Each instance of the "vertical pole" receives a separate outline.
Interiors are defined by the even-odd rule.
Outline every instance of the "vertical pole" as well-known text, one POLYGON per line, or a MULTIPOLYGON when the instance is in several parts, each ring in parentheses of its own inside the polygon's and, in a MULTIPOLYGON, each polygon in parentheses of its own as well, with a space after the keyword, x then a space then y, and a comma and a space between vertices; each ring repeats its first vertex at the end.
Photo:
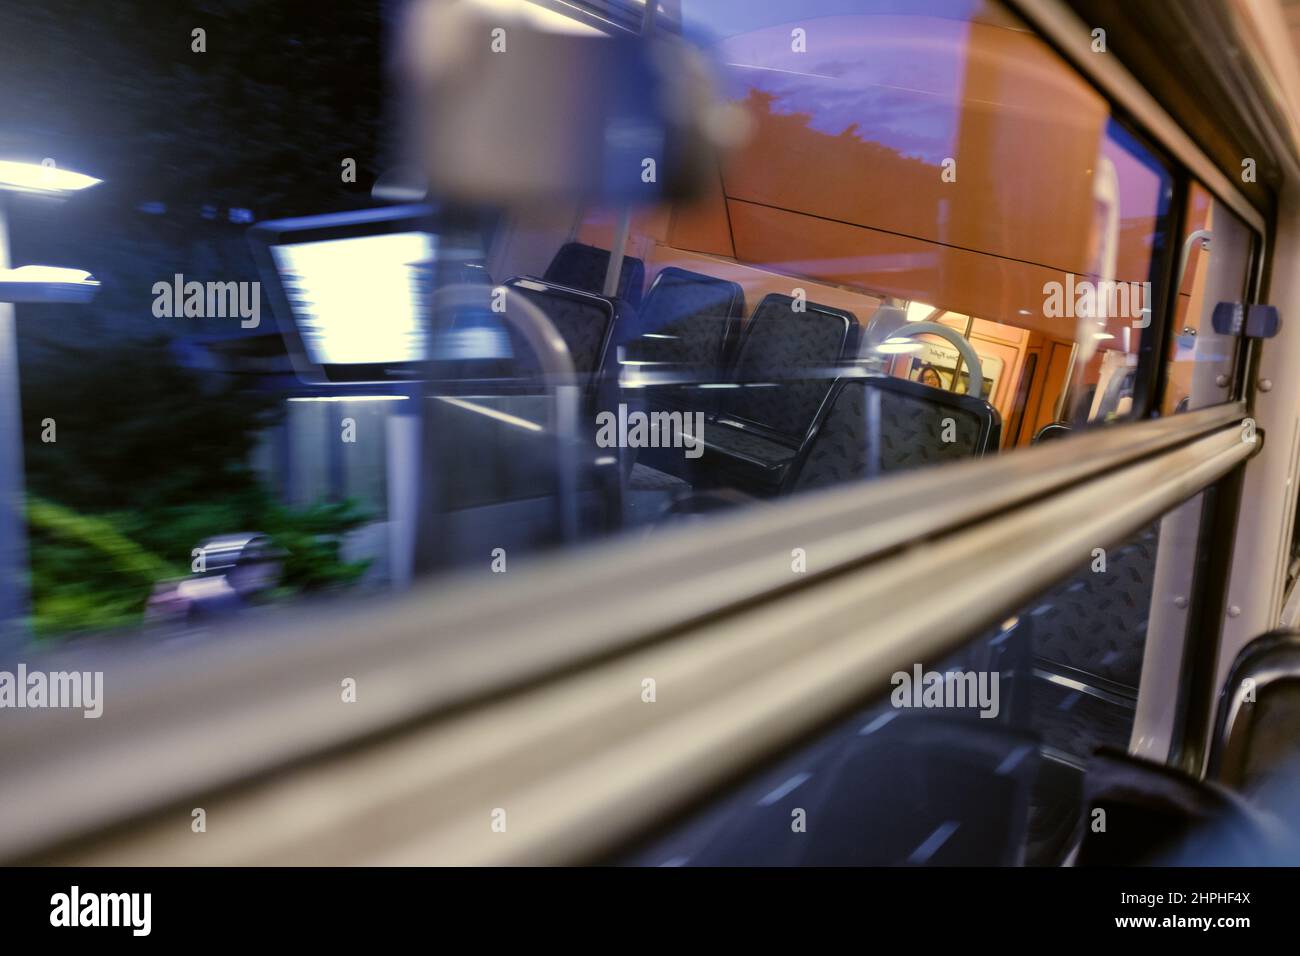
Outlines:
MULTIPOLYGON (((617 296, 621 277, 621 272, 630 231, 631 208, 626 205, 620 209, 611 248, 611 252, 603 287, 603 295, 612 299, 617 296)), ((641 29, 642 36, 653 37, 658 0, 646 0, 641 29)))
POLYGON ((418 522, 418 494, 421 426, 420 403, 424 400, 422 390, 416 388, 410 400, 398 404, 403 407, 386 417, 386 442, 387 512, 390 584, 395 591, 410 588, 414 575, 415 545, 418 522))
MULTIPOLYGON (((0 660, 16 655, 26 643, 29 590, 22 437, 15 309, 12 303, 0 302, 0 660)), ((0 269, 9 269, 10 260, 6 197, 0 192, 0 269)))
POLYGON ((448 444, 444 426, 447 416, 445 404, 435 400, 448 384, 435 381, 440 365, 434 351, 453 318, 452 314, 439 314, 433 306, 439 302, 437 292, 461 282, 465 263, 482 249, 483 219, 480 209, 452 204, 441 207, 429 229, 436 235, 433 270, 421 280, 427 283, 429 308, 425 310, 424 319, 428 354, 423 365, 424 372, 417 387, 419 423, 418 443, 414 451, 418 477, 413 506, 416 524, 413 544, 412 575, 418 578, 460 559, 460 543, 450 535, 449 508, 443 486, 446 476, 445 456, 456 453, 448 444))
POLYGON ((603 287, 603 295, 609 298, 617 297, 621 276, 621 271, 625 255, 626 246, 630 231, 630 224, 631 212, 630 207, 624 206, 619 212, 619 217, 611 246, 611 252, 603 287))

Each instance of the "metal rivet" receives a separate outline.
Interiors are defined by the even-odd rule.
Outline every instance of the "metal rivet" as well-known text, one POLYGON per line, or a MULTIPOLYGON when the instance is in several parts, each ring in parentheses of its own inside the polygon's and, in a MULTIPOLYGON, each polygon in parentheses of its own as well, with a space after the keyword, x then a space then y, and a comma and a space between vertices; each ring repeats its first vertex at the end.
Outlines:
POLYGON ((1222 387, 1227 387, 1230 381, 1229 377, 1225 374, 1218 374, 1215 380, 1217 386, 1222 387))
POLYGON ((1229 617, 1235 618, 1241 615, 1241 610, 1239 606, 1234 605, 1229 607, 1227 612, 1229 617))
POLYGON ((1175 598, 1174 601, 1175 606, 1180 609, 1185 609, 1188 605, 1188 601, 1186 597, 1180 595, 1175 598))
POLYGON ((1260 380, 1258 386, 1260 392, 1269 392, 1273 386, 1271 379, 1264 378, 1260 380))

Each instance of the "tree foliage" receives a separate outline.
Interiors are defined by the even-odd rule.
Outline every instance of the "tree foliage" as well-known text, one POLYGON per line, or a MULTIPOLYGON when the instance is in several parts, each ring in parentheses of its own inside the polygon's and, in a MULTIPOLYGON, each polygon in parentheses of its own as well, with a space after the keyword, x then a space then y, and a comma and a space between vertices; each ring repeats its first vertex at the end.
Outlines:
POLYGON ((71 347, 50 358, 56 368, 35 370, 23 404, 34 608, 37 634, 47 635, 117 627, 138 622, 151 589, 158 581, 188 573, 191 550, 206 537, 240 531, 266 532, 286 554, 284 588, 288 593, 320 589, 356 580, 366 564, 339 560, 340 535, 368 520, 351 502, 323 502, 306 509, 290 509, 276 502, 248 463, 259 430, 277 422, 281 407, 276 396, 240 388, 238 378, 201 373, 175 365, 164 339, 94 349, 71 347), (55 442, 41 441, 44 421, 53 420, 55 442))

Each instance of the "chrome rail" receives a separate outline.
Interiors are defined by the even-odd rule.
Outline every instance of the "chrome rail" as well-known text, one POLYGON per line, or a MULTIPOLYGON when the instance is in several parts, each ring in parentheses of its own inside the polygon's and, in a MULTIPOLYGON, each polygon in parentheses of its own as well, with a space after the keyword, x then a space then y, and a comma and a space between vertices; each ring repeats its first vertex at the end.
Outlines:
MULTIPOLYGON (((147 819, 113 843, 113 859, 188 862, 216 860, 325 862, 336 859, 535 862, 590 858, 709 789, 870 695, 903 663, 932 659, 1085 561, 1093 547, 1107 546, 1229 472, 1259 446, 1243 443, 1235 405, 1109 430, 1006 456, 809 496, 662 536, 606 545, 548 561, 503 588, 499 580, 460 585, 440 579, 389 605, 311 616, 167 658, 113 656, 101 730, 90 744, 76 712, 10 712, 0 754, 7 771, 0 781, 0 857, 22 858, 131 817, 147 819), (190 842, 187 807, 202 806, 232 822, 256 803, 247 834, 190 842), (522 810, 517 838, 492 842, 485 813, 507 803, 522 810), (263 813, 290 794, 311 801, 311 814, 263 813), (340 678, 357 679, 358 704, 339 703, 340 678), (640 680, 657 679, 660 702, 641 703, 640 680), (941 608, 927 594, 936 576, 950 582, 941 608), (791 548, 804 547, 809 571, 791 569, 791 548), (344 828, 325 841, 314 828, 326 822, 344 828), (400 838, 390 847, 381 836, 398 819, 400 838), (339 836, 355 825, 360 843, 339 836)), ((83 842, 69 859, 106 859, 83 842)))

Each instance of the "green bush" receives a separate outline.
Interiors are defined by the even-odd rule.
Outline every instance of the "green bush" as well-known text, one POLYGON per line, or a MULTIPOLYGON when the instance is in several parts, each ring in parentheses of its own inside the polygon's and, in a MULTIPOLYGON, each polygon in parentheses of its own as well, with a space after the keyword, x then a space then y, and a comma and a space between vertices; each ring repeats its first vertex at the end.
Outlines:
POLYGON ((32 578, 33 628, 39 638, 128 627, 139 623, 153 585, 189 574, 191 549, 207 537, 241 531, 265 532, 286 554, 281 596, 349 584, 364 572, 367 562, 342 562, 339 553, 341 536, 370 519, 353 501, 327 502, 296 510, 278 504, 247 463, 260 430, 278 421, 280 398, 242 388, 234 377, 192 371, 176 365, 165 340, 153 340, 108 348, 59 350, 45 367, 24 368, 23 402, 32 578), (55 420, 58 441, 41 442, 43 419, 55 420))

